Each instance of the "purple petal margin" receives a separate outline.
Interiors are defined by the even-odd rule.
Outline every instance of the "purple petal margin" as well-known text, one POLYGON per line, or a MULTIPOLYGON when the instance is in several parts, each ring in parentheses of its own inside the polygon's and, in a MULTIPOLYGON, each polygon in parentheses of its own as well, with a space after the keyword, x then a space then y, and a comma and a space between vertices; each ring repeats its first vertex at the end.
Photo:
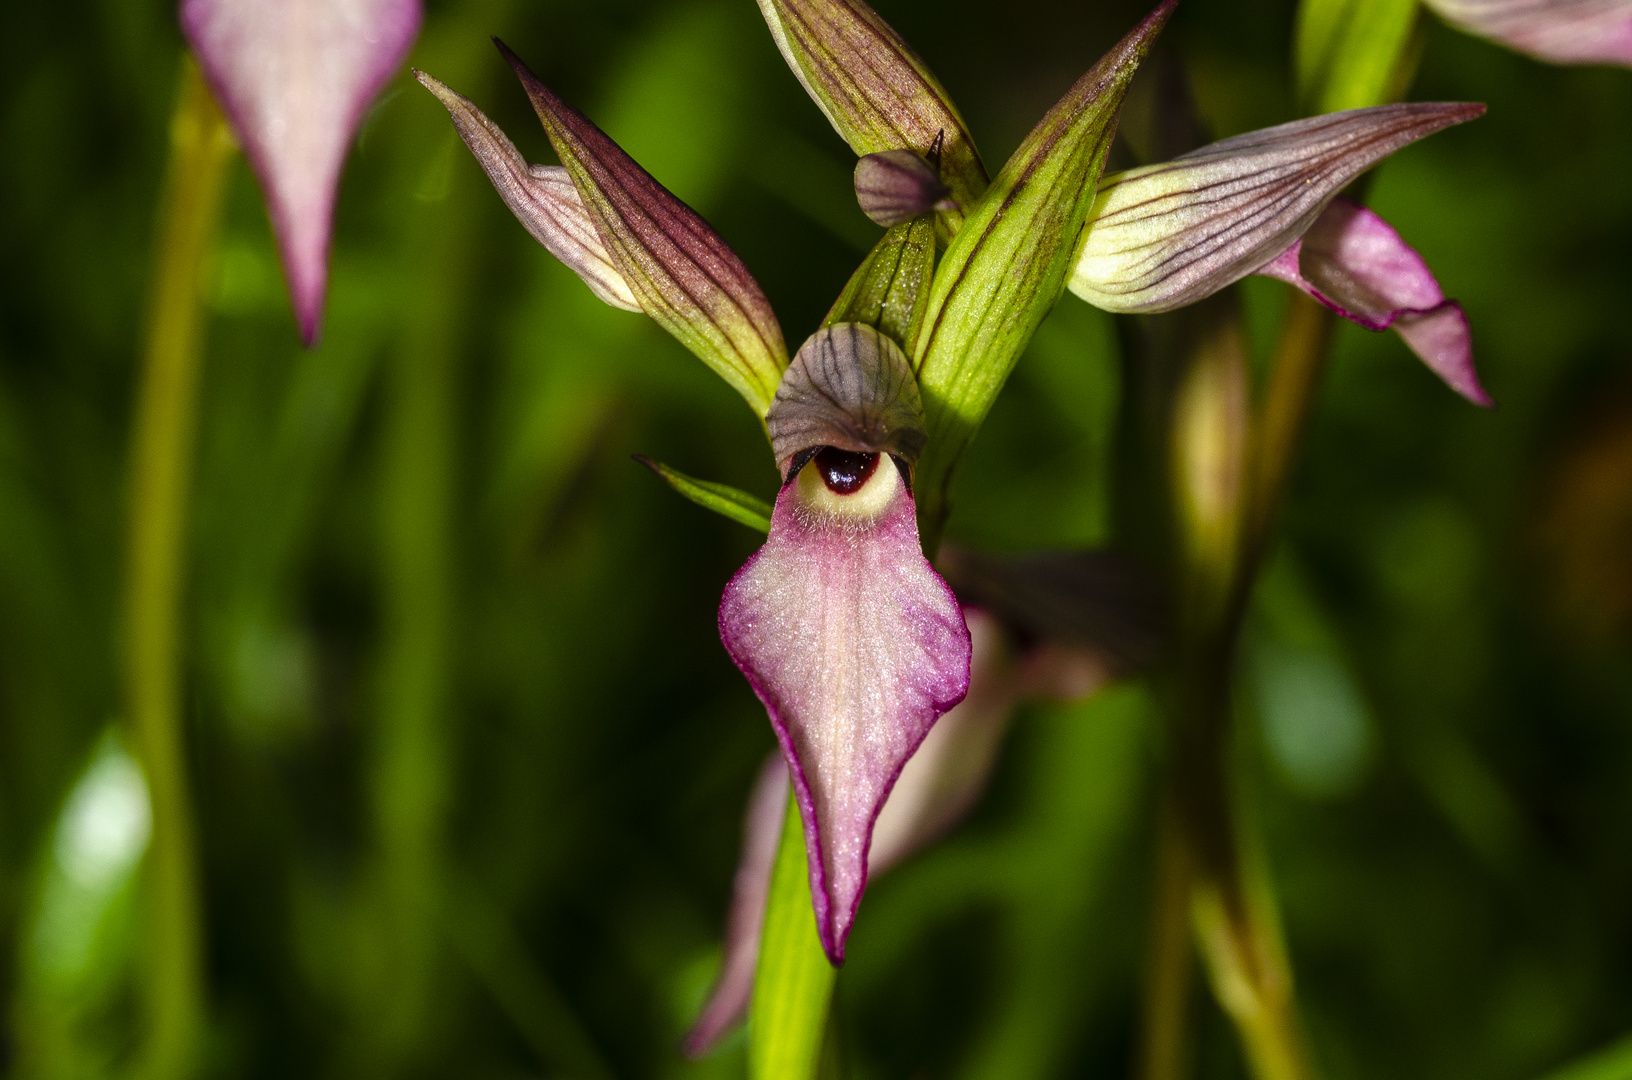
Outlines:
POLYGON ((878 510, 867 517, 825 511, 806 492, 816 467, 784 487, 777 501, 767 542, 726 586, 718 618, 722 642, 765 706, 789 766, 805 830, 814 910, 823 947, 833 964, 842 964, 845 943, 867 880, 867 859, 874 823, 902 768, 939 717, 963 699, 968 689, 971 653, 969 632, 952 591, 922 556, 911 495, 891 458, 883 457, 862 491, 835 499, 875 499, 878 510))
POLYGON ((1453 25, 1539 59, 1564 64, 1607 64, 1632 67, 1632 0, 1427 0, 1428 6, 1453 25))
POLYGON ((319 338, 323 316, 335 200, 346 153, 369 106, 407 56, 423 18, 419 0, 181 0, 180 22, 212 91, 222 105, 260 183, 270 215, 302 340, 310 348, 319 338))
POLYGON ((1480 383, 1473 360, 1470 328, 1465 313, 1455 301, 1448 300, 1422 257, 1381 217, 1348 199, 1337 199, 1325 210, 1299 242, 1257 272, 1286 281, 1353 323, 1375 332, 1393 328, 1426 365, 1451 388, 1474 404, 1489 408, 1494 403, 1480 383))

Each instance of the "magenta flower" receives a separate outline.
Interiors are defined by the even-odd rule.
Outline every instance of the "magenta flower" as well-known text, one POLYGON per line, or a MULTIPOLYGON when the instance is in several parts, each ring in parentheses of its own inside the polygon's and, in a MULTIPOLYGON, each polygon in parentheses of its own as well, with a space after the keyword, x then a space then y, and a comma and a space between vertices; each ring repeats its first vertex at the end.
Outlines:
POLYGON ((334 206, 346 152, 369 106, 406 57, 421 24, 420 0, 181 0, 180 23, 212 91, 221 104, 259 182, 268 207, 301 337, 309 348, 318 340, 323 318, 334 206))
POLYGON ((1453 26, 1540 59, 1563 64, 1607 64, 1632 67, 1632 0, 1425 0, 1428 6, 1453 26))

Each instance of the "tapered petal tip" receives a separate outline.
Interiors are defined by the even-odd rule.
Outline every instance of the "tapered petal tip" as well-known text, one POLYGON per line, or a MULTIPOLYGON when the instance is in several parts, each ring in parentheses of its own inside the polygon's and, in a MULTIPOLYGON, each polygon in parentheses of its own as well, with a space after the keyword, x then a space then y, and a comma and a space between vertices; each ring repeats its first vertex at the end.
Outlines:
POLYGON ((815 915, 822 944, 833 964, 842 963, 846 941, 867 879, 867 862, 874 822, 900 771, 937 719, 964 698, 969 686, 971 646, 968 628, 952 591, 922 556, 911 495, 892 459, 876 456, 865 476, 823 474, 820 458, 809 463, 778 497, 767 542, 727 585, 718 617, 722 642, 765 706, 791 771, 805 829, 815 915))
POLYGON ((1286 281, 1346 319, 1370 331, 1395 330, 1418 357, 1451 388, 1472 403, 1488 408, 1495 404, 1481 384, 1474 364, 1470 326, 1461 306, 1447 298, 1424 259, 1380 216, 1351 200, 1334 199, 1297 243, 1263 267, 1259 272, 1286 281))
POLYGON ((208 84, 223 108, 261 184, 275 232, 302 340, 309 346, 315 344, 322 324, 335 196, 346 152, 369 106, 405 58, 421 26, 420 0, 181 0, 180 22, 208 84))

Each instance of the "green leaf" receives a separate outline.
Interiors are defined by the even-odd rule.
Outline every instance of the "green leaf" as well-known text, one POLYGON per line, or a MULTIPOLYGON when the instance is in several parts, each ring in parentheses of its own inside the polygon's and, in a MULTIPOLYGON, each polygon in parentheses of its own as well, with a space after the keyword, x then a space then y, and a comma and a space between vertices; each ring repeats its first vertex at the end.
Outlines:
POLYGON ((1171 12, 1175 0, 1168 0, 1085 74, 1030 133, 954 237, 935 273, 923 323, 913 349, 930 441, 915 482, 926 549, 933 551, 945 513, 951 476, 1033 333, 1063 293, 1071 273, 1120 108, 1132 76, 1171 12))
POLYGON ((696 504, 762 533, 769 532, 772 506, 759 498, 725 484, 693 478, 645 456, 636 454, 633 459, 647 467, 661 478, 675 491, 696 504))
POLYGON ((1315 114, 1383 104, 1401 98, 1414 68, 1419 41, 1416 32, 1419 16, 1417 0, 1302 0, 1297 17, 1295 55, 1298 98, 1305 113, 1315 114))
POLYGON ((836 973, 827 958, 819 941, 811 898, 805 839, 801 816, 790 785, 789 804, 772 878, 764 920, 749 1021, 749 1077, 753 1080, 812 1080, 817 1075, 836 973))
POLYGON ((824 321, 824 327, 848 321, 874 326, 911 354, 913 338, 921 320, 932 282, 935 252, 935 227, 927 216, 891 228, 855 272, 824 321))
POLYGON ((1626 1037, 1608 1047, 1578 1059, 1546 1075, 1543 1080, 1632 1080, 1632 1037, 1626 1037))

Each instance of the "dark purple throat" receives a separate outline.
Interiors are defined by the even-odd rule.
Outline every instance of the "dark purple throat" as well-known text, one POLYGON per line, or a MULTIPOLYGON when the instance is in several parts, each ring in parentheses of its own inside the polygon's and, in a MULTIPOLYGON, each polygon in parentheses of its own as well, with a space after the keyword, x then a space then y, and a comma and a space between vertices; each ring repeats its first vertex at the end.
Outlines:
POLYGON ((840 495, 852 495, 866 483, 877 467, 880 454, 851 452, 825 446, 815 455, 814 462, 826 486, 833 492, 840 495))

